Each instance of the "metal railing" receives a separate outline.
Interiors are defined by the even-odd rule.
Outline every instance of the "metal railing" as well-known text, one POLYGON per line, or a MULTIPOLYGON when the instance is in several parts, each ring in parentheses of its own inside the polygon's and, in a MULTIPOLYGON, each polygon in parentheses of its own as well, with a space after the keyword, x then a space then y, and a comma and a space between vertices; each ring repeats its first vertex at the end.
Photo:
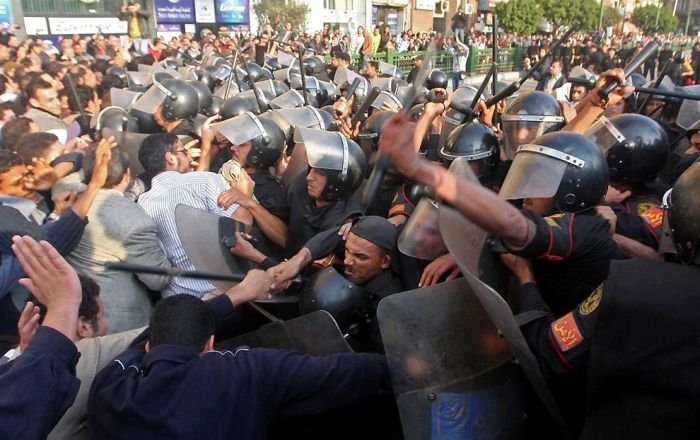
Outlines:
MULTIPOLYGON (((384 53, 376 53, 368 59, 375 61, 382 61, 396 66, 406 74, 414 67, 413 58, 421 55, 425 55, 426 51, 406 52, 397 52, 392 51, 384 53)), ((492 53, 491 49, 477 49, 471 46, 466 66, 466 74, 470 76, 484 74, 488 72, 490 68, 492 60, 492 53)), ((521 69, 525 51, 523 47, 518 46, 511 48, 503 48, 499 49, 498 63, 499 67, 499 71, 517 71, 521 69)), ((439 51, 436 55, 435 67, 446 72, 451 72, 453 57, 448 51, 439 51)), ((359 55, 351 55, 352 64, 356 65, 359 61, 359 55)), ((326 60, 330 61, 330 55, 326 55, 326 60)))

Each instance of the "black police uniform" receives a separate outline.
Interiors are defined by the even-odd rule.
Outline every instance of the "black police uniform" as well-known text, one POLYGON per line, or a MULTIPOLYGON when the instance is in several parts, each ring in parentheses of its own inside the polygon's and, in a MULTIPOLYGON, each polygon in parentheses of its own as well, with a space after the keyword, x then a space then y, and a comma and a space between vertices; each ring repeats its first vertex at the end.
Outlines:
POLYGON ((521 286, 521 311, 536 311, 541 317, 522 326, 523 333, 546 373, 557 374, 587 366, 588 376, 587 395, 578 397, 587 401, 586 419, 582 439, 617 439, 621 438, 654 439, 664 438, 683 439, 697 438, 700 427, 700 354, 699 346, 700 322, 698 315, 700 300, 697 289, 700 282, 700 267, 645 260, 629 260, 612 264, 608 279, 583 301, 564 316, 555 320, 534 283, 521 286))
POLYGON ((521 247, 505 242, 505 247, 515 254, 532 260, 535 277, 545 300, 555 316, 560 316, 574 307, 607 278, 611 259, 620 257, 617 247, 610 235, 608 222, 590 213, 560 213, 544 217, 524 209, 523 214, 530 220, 531 236, 525 246, 521 247))
POLYGON ((633 195, 623 203, 612 203, 609 205, 613 210, 617 216, 616 233, 626 237, 630 238, 654 249, 658 249, 659 241, 662 231, 663 213, 660 200, 652 195, 633 195))
POLYGON ((319 232, 342 225, 348 219, 360 216, 363 211, 358 201, 352 196, 344 200, 332 201, 322 207, 317 207, 314 200, 308 195, 306 175, 301 174, 286 191, 286 204, 289 221, 289 226, 285 251, 285 256, 290 257, 297 253, 304 245, 310 239, 319 232))

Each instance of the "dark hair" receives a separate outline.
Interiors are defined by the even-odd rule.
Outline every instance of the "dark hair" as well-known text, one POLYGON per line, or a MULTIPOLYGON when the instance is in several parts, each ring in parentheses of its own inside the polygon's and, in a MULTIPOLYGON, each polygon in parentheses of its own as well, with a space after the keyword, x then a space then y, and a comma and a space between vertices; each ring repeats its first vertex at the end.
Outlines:
POLYGON ((214 334, 216 322, 213 313, 207 304, 194 296, 183 294, 179 294, 164 299, 158 302, 150 319, 149 338, 150 346, 154 347, 161 344, 169 344, 188 347, 201 352, 210 336, 214 334))
POLYGON ((68 98, 68 102, 69 108, 72 112, 80 112, 81 106, 84 110, 89 102, 95 100, 95 90, 88 86, 77 84, 75 87, 76 94, 71 93, 67 94, 68 98), (80 101, 80 103, 76 100, 75 95, 76 95, 80 101))
POLYGON ((340 60, 342 60, 349 63, 351 62, 351 58, 349 54, 345 52, 335 52, 335 57, 340 60))
POLYGON ((145 138, 139 150, 139 160, 147 173, 158 173, 166 170, 165 154, 172 151, 178 139, 176 135, 169 133, 157 133, 152 134, 145 138))
POLYGON ((27 133, 20 138, 15 147, 15 150, 23 160, 25 164, 30 165, 33 158, 41 158, 49 147, 59 140, 57 136, 51 133, 45 132, 37 132, 35 133, 27 133))
MULTIPOLYGON (((121 182, 129 166, 128 153, 120 148, 114 148, 112 151, 111 157, 107 167, 107 176, 104 188, 113 188, 121 182)), ((88 182, 91 180, 94 169, 96 147, 88 148, 85 153, 83 161, 83 168, 85 176, 85 181, 88 182)))
POLYGON ((15 151, 20 138, 24 135, 29 133, 30 129, 30 125, 33 121, 29 118, 24 117, 20 117, 9 121, 3 125, 2 129, 0 129, 0 137, 2 140, 2 147, 10 150, 15 151))
POLYGON ((369 61, 368 64, 373 66, 378 72, 379 69, 379 63, 375 61, 369 61))
POLYGON ((111 74, 105 74, 102 79, 97 91, 100 97, 104 97, 105 94, 109 94, 112 88, 122 88, 126 86, 126 85, 122 79, 115 75, 111 74))
POLYGON ((38 90, 53 89, 53 85, 41 78, 36 78, 31 80, 30 80, 26 87, 25 91, 27 98, 36 98, 36 94, 38 90))
POLYGON ((16 153, 12 151, 6 150, 0 150, 0 174, 4 174, 11 168, 23 164, 21 157, 16 153))
MULTIPOLYGON (((96 300, 100 293, 100 286, 91 277, 77 273, 81 286, 82 299, 79 308, 78 316, 87 320, 94 329, 97 325, 97 319, 99 311, 99 307, 96 300)), ((43 322, 47 312, 46 306, 37 300, 37 298, 31 293, 27 296, 26 301, 31 301, 34 305, 39 307, 40 311, 40 323, 43 322)))

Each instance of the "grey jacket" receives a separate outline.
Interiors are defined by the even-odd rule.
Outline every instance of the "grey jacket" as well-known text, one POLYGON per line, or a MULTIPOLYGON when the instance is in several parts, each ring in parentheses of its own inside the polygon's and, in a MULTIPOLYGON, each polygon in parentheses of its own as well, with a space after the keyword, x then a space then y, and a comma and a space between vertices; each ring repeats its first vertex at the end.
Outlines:
POLYGON ((147 289, 159 291, 169 284, 171 278, 167 276, 121 272, 105 270, 104 265, 110 262, 124 262, 168 268, 172 268, 161 242, 157 237, 155 223, 140 206, 125 198, 122 193, 112 189, 101 189, 88 213, 89 222, 78 246, 67 258, 68 262, 79 272, 94 278, 101 288, 100 296, 104 304, 109 333, 115 333, 147 325, 150 317, 152 306, 147 294, 147 289))

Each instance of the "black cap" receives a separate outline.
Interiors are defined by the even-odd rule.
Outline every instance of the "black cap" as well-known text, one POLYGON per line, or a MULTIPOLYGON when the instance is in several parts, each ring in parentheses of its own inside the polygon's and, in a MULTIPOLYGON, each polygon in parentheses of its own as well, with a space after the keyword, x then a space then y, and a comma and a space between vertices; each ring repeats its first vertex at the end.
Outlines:
POLYGON ((398 229, 385 218, 378 216, 366 216, 358 219, 349 232, 369 241, 385 250, 390 251, 395 248, 398 237, 398 229))

